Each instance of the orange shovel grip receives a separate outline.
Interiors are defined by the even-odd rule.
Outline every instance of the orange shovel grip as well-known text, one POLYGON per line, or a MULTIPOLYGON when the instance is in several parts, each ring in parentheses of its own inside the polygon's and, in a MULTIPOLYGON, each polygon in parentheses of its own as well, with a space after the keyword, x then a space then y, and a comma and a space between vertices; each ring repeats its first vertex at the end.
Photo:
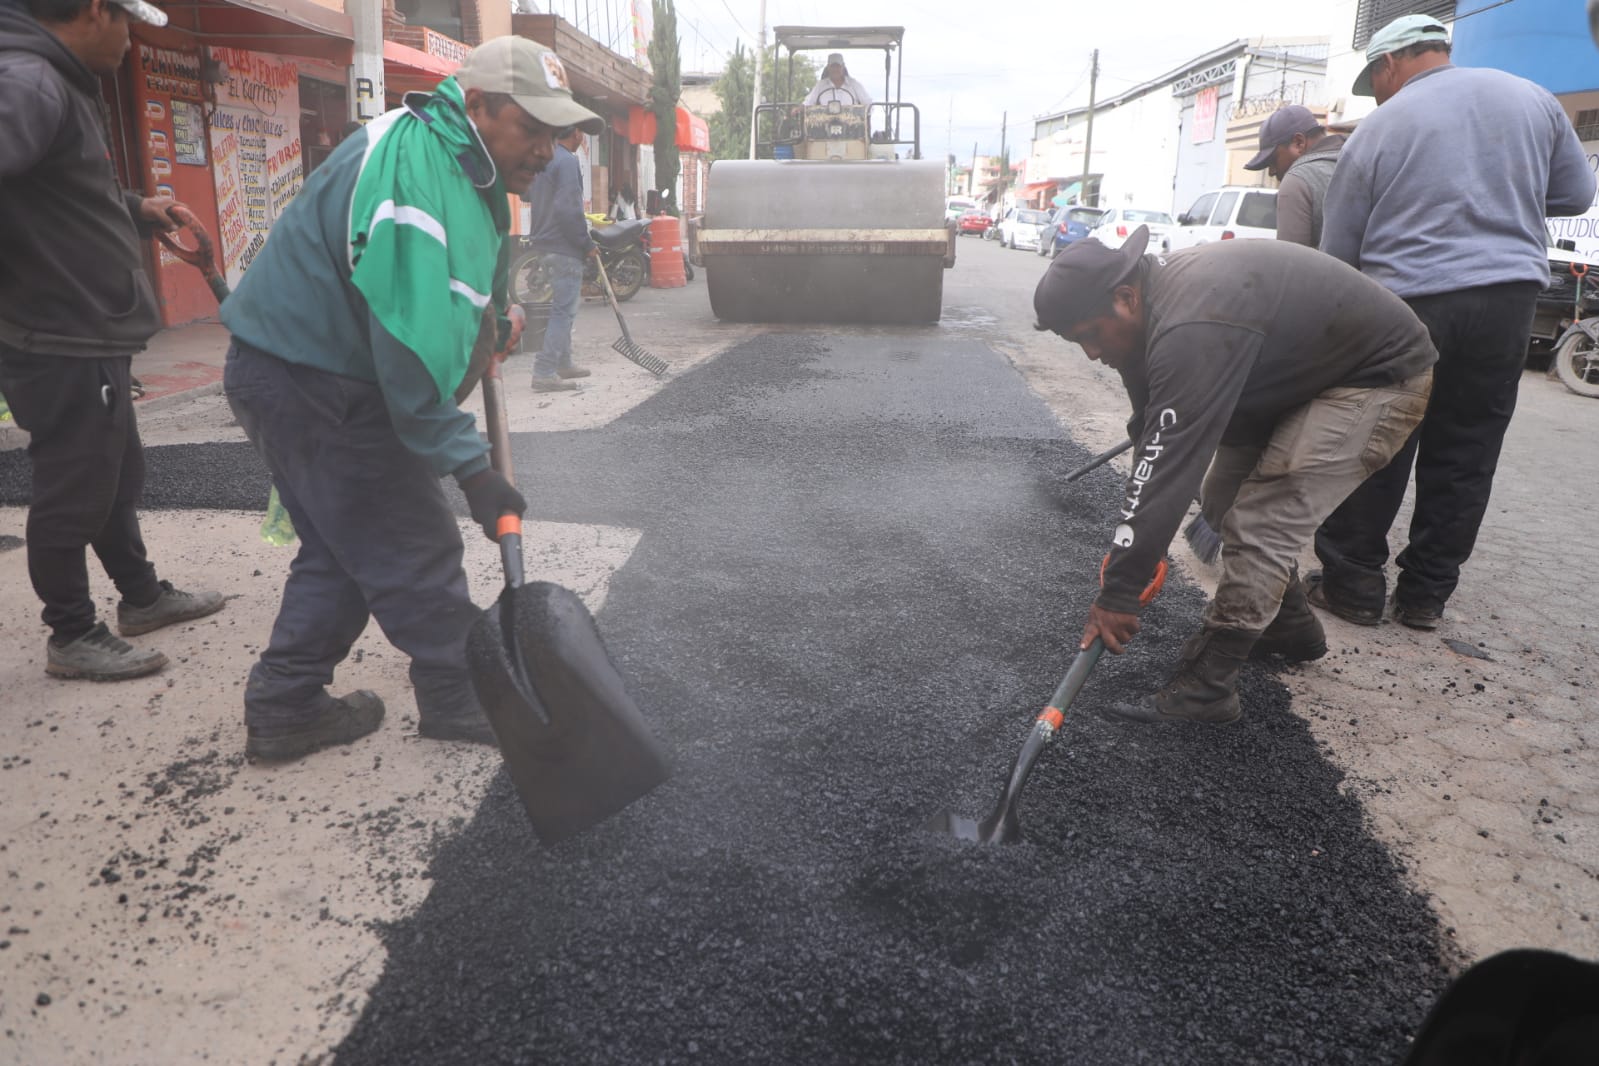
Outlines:
MULTIPOLYGON (((1155 597, 1162 589, 1167 576, 1168 568, 1166 560, 1162 558, 1158 563, 1151 581, 1140 594, 1139 599, 1140 605, 1145 606, 1149 605, 1155 597)), ((1100 571, 1100 583, 1103 588, 1104 574, 1110 560, 1108 552, 1103 559, 1100 571)))
POLYGON ((521 516, 509 513, 499 516, 496 527, 496 539, 512 534, 520 535, 522 531, 522 521, 521 516))

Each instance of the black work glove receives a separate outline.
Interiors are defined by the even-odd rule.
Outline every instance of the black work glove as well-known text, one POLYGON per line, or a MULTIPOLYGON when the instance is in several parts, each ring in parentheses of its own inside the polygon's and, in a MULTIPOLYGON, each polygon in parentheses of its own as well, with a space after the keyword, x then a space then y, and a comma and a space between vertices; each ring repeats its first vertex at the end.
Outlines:
POLYGON ((497 540, 496 527, 501 515, 513 513, 520 517, 524 514, 527 506, 524 497, 500 473, 491 468, 486 468, 458 482, 467 499, 472 518, 481 526, 489 540, 497 540))

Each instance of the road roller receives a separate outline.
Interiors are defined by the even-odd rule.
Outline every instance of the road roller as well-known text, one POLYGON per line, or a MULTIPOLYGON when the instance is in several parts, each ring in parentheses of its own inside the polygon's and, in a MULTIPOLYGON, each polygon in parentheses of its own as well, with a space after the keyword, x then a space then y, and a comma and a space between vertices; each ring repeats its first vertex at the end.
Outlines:
POLYGON ((782 95, 793 102, 761 104, 755 114, 756 159, 716 161, 710 171, 703 216, 692 232, 693 260, 705 268, 713 313, 722 320, 739 322, 928 323, 940 319, 943 271, 954 265, 955 231, 944 219, 946 172, 942 162, 922 160, 919 109, 900 100, 900 84, 892 81, 904 27, 779 27, 774 32, 780 62, 787 52, 788 74, 782 95), (850 102, 850 90, 823 93, 826 103, 804 104, 810 86, 793 86, 793 56, 801 50, 848 53, 865 50, 883 53, 883 100, 850 102))

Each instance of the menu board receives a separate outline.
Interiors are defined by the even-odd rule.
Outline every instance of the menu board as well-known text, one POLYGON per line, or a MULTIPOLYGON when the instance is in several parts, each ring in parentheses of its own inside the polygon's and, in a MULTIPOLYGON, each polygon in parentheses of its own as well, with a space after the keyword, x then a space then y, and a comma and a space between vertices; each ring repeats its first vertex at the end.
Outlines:
POLYGON ((209 118, 211 154, 216 191, 222 265, 230 286, 236 286, 266 240, 269 229, 304 184, 300 121, 298 66, 293 59, 239 49, 213 48, 210 55, 225 65, 226 79, 216 87, 216 105, 209 118))

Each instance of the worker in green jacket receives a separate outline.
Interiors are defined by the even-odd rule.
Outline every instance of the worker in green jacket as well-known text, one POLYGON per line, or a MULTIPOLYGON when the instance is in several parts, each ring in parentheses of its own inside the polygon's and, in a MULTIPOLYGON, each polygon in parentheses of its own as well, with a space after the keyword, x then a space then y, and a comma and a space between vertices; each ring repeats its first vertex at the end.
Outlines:
POLYGON ((223 378, 230 406, 264 459, 300 538, 270 642, 251 671, 244 696, 248 755, 263 760, 291 760, 327 746, 352 742, 378 728, 385 708, 376 694, 363 690, 335 699, 326 688, 371 616, 409 659, 422 737, 494 743, 494 734, 473 692, 463 648, 477 611, 468 595, 461 535, 439 479, 453 476, 487 537, 502 514, 524 512, 525 500, 489 463, 486 444, 457 401, 472 387, 473 352, 512 347, 502 249, 510 222, 506 189, 523 189, 552 157, 554 136, 573 126, 599 130, 603 120, 573 101, 565 71, 554 53, 526 39, 504 36, 481 45, 434 93, 407 93, 402 104, 348 137, 305 183, 222 310, 233 339, 223 378))

